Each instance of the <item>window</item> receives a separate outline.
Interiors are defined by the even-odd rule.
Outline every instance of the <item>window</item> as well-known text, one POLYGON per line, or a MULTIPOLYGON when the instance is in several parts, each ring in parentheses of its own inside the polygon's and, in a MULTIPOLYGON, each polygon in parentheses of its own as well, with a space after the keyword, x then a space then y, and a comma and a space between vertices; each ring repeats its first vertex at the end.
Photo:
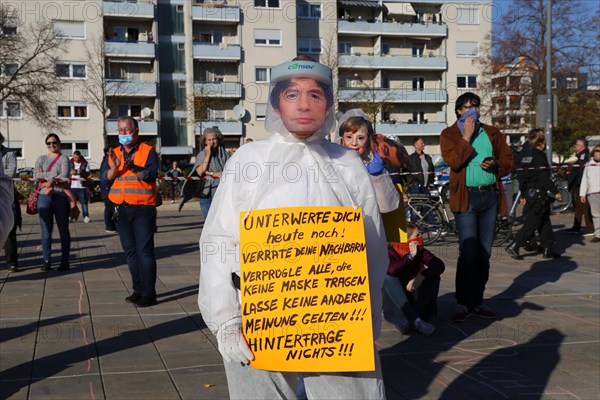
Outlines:
POLYGON ((17 63, 8 63, 4 64, 0 64, 0 76, 11 76, 16 74, 19 68, 19 64, 17 63))
POLYGON ((458 76, 457 77, 457 87, 460 89, 473 89, 477 88, 477 75, 460 75, 458 76))
POLYGON ((478 9, 474 8, 458 8, 457 11, 456 23, 466 25, 479 25, 479 14, 478 9))
POLYGON ((109 75, 111 79, 132 80, 141 80, 142 74, 142 68, 141 64, 117 63, 111 63, 110 66, 109 75))
POLYGON ((217 31, 215 32, 204 32, 200 33, 200 43, 218 44, 222 43, 223 39, 223 32, 217 31))
POLYGON ((266 114, 267 104, 256 104, 255 107, 255 116, 257 121, 261 120, 265 120, 266 114))
POLYGON ((61 103, 57 103, 58 111, 57 115, 59 119, 88 119, 88 109, 86 104, 77 104, 61 103))
POLYGON ((556 89, 557 87, 557 82, 556 78, 551 78, 551 81, 552 89, 556 89))
POLYGON ((256 73, 255 78, 257 83, 266 83, 270 82, 270 78, 271 68, 265 67, 256 67, 256 73))
POLYGON ((314 53, 321 54, 321 40, 317 39, 299 38, 298 41, 298 53, 314 53))
POLYGON ((351 54, 352 52, 352 42, 338 42, 338 52, 341 54, 351 54))
POLYGON ((8 115, 9 118, 21 118, 21 114, 20 103, 18 102, 2 102, 0 105, 1 108, 0 113, 1 118, 5 119, 8 115))
POLYGON ((424 90, 424 77, 413 77, 412 80, 412 89, 415 90, 424 90))
POLYGON ((182 126, 186 126, 187 124, 187 118, 183 117, 184 118, 179 118, 179 125, 182 126))
POLYGON ((425 113, 422 111, 415 111, 414 110, 412 119, 413 123, 426 123, 425 117, 425 113))
POLYGON ((62 63, 56 63, 56 73, 57 77, 61 78, 80 79, 84 79, 87 77, 86 72, 86 64, 62 63))
POLYGON ((297 4, 297 14, 298 18, 319 19, 321 18, 321 4, 311 4, 306 3, 302 4, 297 4))
POLYGON ((567 77, 566 80, 566 88, 569 89, 577 89, 578 87, 578 78, 574 77, 567 77))
POLYGON ((185 12, 184 11, 184 6, 182 5, 176 5, 176 12, 181 13, 185 12))
POLYGON ((389 54, 390 50, 390 47, 388 43, 382 43, 381 48, 381 54, 389 54))
POLYGON ((422 57, 424 52, 425 46, 422 44, 413 44, 412 51, 412 56, 415 57, 422 57))
POLYGON ((117 108, 118 117, 128 116, 135 117, 141 117, 141 114, 142 106, 138 104, 119 104, 117 108))
POLYGON ((177 50, 180 51, 184 51, 185 47, 185 44, 183 43, 177 43, 177 50))
POLYGON ((258 8, 278 8, 280 7, 279 0, 254 0, 254 6, 258 8))
POLYGON ((53 25, 54 31, 57 37, 63 38, 74 39, 85 39, 85 25, 83 21, 53 21, 53 25))
POLYGON ((477 57, 478 55, 478 42, 457 42, 456 46, 456 53, 457 57, 477 57))
POLYGON ((277 46, 281 45, 281 30, 257 29, 254 32, 255 41, 255 45, 262 46, 277 46))
POLYGON ((17 31, 18 21, 16 17, 5 17, 4 21, 3 19, 3 24, 0 28, 0 34, 5 35, 17 35, 17 31))
POLYGON ((85 142, 61 142, 60 147, 61 151, 65 156, 72 157, 74 151, 80 151, 81 155, 85 158, 89 158, 89 143, 85 142))

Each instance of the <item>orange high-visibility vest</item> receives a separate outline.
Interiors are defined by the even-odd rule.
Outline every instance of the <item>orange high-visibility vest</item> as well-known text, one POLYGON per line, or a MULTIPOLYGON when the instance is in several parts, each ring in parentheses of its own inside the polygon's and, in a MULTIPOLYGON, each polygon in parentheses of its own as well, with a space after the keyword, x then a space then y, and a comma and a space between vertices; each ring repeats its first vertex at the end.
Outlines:
MULTIPOLYGON (((116 204, 121 204, 125 202, 132 205, 141 205, 156 206, 156 192, 157 194, 156 182, 149 183, 141 180, 131 171, 125 168, 125 162, 122 148, 119 147, 113 150, 120 162, 116 177, 110 189, 108 197, 110 201, 116 204)), ((134 164, 140 166, 145 166, 147 162, 150 152, 154 147, 145 143, 140 143, 134 154, 133 159, 134 164)), ((113 165, 112 160, 108 158, 109 168, 113 165)))

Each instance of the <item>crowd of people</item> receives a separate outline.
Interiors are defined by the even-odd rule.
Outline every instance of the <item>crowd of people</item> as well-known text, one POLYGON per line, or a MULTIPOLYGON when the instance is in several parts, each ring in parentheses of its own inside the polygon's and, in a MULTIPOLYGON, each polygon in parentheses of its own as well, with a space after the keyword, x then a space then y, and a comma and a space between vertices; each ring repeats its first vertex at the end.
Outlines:
MULTIPOLYGON (((385 215, 402 207, 403 195, 386 167, 386 155, 379 154, 374 126, 362 110, 349 110, 336 122, 333 106, 332 70, 308 58, 300 57, 272 68, 265 124, 271 138, 259 141, 249 141, 231 156, 223 145, 223 135, 212 127, 203 132, 201 147, 191 173, 202 180, 186 182, 180 190, 178 180, 170 183, 171 204, 175 201, 175 191, 182 191, 182 203, 197 195, 204 223, 199 243, 201 262, 198 302, 204 321, 216 337, 224 363, 231 398, 385 398, 378 352, 374 351, 374 371, 312 372, 299 376, 283 371, 264 371, 249 366, 254 356, 243 334, 240 292, 240 260, 234 249, 240 244, 240 213, 271 208, 302 206, 351 206, 363 210, 373 340, 379 337, 382 316, 404 334, 412 330, 427 336, 434 334, 440 280, 446 266, 440 258, 424 247, 418 226, 401 221, 406 240, 386 238, 385 215), (251 164, 272 166, 253 180, 245 179, 237 166, 251 164), (291 163, 299 168, 297 180, 286 179, 285 167, 291 163), (328 177, 333 169, 336 179, 314 179, 315 170, 328 177), (339 145, 327 139, 334 131, 339 137, 339 145), (221 251, 203 251, 218 244, 221 251)), ((520 250, 537 234, 544 258, 559 257, 553 250, 553 235, 550 220, 550 201, 561 196, 550 177, 543 130, 533 129, 517 163, 501 131, 480 121, 481 98, 470 91, 458 97, 455 104, 456 122, 440 133, 441 156, 450 166, 450 209, 455 216, 459 246, 455 282, 456 309, 451 319, 462 323, 472 316, 494 320, 496 312, 483 303, 490 272, 490 259, 497 215, 505 215, 512 196, 505 196, 506 177, 516 174, 523 199, 525 223, 506 250, 514 259, 523 259, 520 250)), ((153 146, 140 141, 137 119, 122 116, 118 121, 118 147, 106 149, 100 172, 100 185, 105 206, 104 223, 107 232, 118 234, 131 276, 131 292, 124 300, 140 308, 156 305, 157 262, 154 247, 157 214, 159 158, 153 146)), ((37 188, 42 250, 41 270, 48 271, 52 268, 51 243, 55 221, 61 241, 60 271, 68 270, 71 242, 69 222, 77 221, 80 203, 85 224, 90 222, 88 192, 79 179, 89 177, 90 167, 80 152, 74 152, 71 159, 60 152, 60 138, 52 132, 44 138, 48 151, 37 159, 33 177, 43 180, 37 188), (75 178, 72 182, 53 178, 75 178)), ((571 232, 580 233, 584 220, 586 232, 594 233, 593 242, 600 242, 600 146, 595 146, 589 158, 585 140, 576 143, 578 165, 568 183, 577 200, 575 218, 571 232)), ((11 180, 17 171, 15 155, 3 146, 1 137, 0 192, 1 242, 5 244, 6 262, 12 273, 18 271, 16 231, 20 223, 20 209, 11 180)), ((425 141, 420 136, 413 141, 414 153, 405 159, 404 171, 411 172, 406 181, 409 193, 428 193, 433 181, 434 168, 431 156, 425 153, 425 141)), ((185 175, 177 162, 173 162, 165 176, 175 178, 185 175)))

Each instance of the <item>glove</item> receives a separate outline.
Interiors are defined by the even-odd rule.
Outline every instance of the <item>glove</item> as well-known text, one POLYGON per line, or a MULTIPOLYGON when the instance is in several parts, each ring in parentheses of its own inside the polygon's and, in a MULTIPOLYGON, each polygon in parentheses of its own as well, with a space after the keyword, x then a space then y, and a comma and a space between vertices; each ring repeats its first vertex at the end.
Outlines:
POLYGON ((384 164, 382 159, 381 158, 378 153, 374 152, 373 155, 373 159, 366 167, 370 175, 377 175, 381 174, 384 168, 384 164))
POLYGON ((244 364, 248 364, 250 360, 254 360, 254 355, 248 346, 242 332, 242 327, 241 318, 235 318, 223 324, 222 324, 217 333, 218 349, 222 356, 225 362, 240 362, 244 364))

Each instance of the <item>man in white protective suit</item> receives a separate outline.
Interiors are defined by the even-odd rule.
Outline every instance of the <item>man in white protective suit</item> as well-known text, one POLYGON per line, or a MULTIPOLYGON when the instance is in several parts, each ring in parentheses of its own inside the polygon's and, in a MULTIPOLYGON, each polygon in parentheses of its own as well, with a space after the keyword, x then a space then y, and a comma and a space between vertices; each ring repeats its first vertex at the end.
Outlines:
MULTIPOLYGON (((269 139, 250 143, 239 148, 227 162, 200 239, 201 267, 198 303, 206 324, 216 336, 219 350, 223 357, 231 398, 266 399, 284 398, 296 399, 295 391, 299 381, 296 373, 259 370, 248 364, 254 357, 242 334, 239 283, 239 224, 240 212, 271 208, 305 206, 358 206, 363 210, 372 314, 373 337, 377 340, 381 329, 381 290, 388 264, 386 239, 372 181, 363 163, 356 152, 330 142, 326 138, 335 126, 331 69, 316 62, 297 59, 278 65, 272 69, 265 128, 273 135, 269 139)), ((375 372, 309 373, 302 374, 307 397, 318 399, 385 399, 385 394, 378 353, 375 349, 375 372)))

